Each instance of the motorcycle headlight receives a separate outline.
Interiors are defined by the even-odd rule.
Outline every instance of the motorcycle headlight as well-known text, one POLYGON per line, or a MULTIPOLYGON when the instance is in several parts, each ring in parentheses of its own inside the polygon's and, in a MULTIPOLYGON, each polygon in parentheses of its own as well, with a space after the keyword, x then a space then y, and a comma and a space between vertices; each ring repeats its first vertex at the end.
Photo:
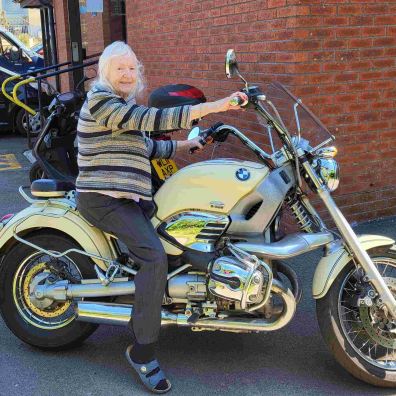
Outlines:
POLYGON ((330 158, 317 158, 317 164, 316 169, 320 177, 326 185, 330 192, 334 191, 338 188, 340 175, 339 172, 339 165, 334 159, 330 158))

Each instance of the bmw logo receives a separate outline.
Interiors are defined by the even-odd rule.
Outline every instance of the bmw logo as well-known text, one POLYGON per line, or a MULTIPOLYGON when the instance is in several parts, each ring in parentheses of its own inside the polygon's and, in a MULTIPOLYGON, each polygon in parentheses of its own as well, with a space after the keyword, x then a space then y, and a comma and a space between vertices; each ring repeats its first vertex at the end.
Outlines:
POLYGON ((245 168, 241 168, 237 170, 235 174, 238 180, 243 181, 245 181, 249 179, 250 177, 250 172, 245 168))

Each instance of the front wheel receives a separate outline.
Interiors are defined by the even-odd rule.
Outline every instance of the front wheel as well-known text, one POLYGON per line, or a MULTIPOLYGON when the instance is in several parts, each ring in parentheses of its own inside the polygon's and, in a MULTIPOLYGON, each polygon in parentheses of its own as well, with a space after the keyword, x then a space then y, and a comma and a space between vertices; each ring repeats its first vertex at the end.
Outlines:
MULTIPOLYGON (((32 290, 32 285, 43 283, 50 275, 53 281, 65 279, 77 284, 84 278, 96 278, 92 261, 88 257, 72 253, 55 261, 52 257, 25 244, 17 244, 5 255, 0 267, 0 312, 7 326, 18 338, 27 343, 43 349, 65 349, 79 344, 98 327, 94 324, 76 321, 76 313, 72 301, 35 300, 32 290)), ((25 238, 30 242, 52 252, 63 252, 69 249, 81 249, 78 244, 64 235, 54 232, 42 231, 25 238)))
MULTIPOLYGON (((357 378, 373 385, 385 387, 396 387, 396 321, 389 318, 381 307, 381 302, 374 296, 375 292, 370 283, 366 282, 362 269, 357 269, 353 263, 349 263, 337 277, 326 295, 316 303, 318 320, 322 335, 335 358, 344 368, 357 378), (374 297, 368 299, 368 304, 361 301, 365 296, 374 297)), ((387 248, 376 248, 368 252, 391 291, 396 297, 396 254, 387 248)))

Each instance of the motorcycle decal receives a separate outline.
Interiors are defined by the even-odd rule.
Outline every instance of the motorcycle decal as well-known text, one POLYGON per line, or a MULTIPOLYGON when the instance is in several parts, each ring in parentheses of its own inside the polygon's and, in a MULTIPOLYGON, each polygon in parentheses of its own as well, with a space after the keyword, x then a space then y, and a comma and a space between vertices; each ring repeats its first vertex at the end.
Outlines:
POLYGON ((235 174, 238 180, 243 181, 245 181, 249 179, 250 177, 250 172, 245 168, 241 168, 237 170, 235 174))

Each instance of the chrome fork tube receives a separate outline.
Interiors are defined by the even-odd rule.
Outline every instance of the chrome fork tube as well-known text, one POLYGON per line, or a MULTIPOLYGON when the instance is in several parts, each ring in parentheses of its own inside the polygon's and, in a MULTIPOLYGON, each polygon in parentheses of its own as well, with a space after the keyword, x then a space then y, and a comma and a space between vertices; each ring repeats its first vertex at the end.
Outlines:
POLYGON ((393 318, 396 318, 396 301, 386 284, 383 278, 365 250, 362 247, 355 233, 339 209, 332 197, 326 186, 325 187, 308 161, 304 161, 303 166, 309 176, 316 186, 320 197, 323 201, 343 238, 346 243, 357 259, 382 300, 385 305, 391 314, 393 318))

